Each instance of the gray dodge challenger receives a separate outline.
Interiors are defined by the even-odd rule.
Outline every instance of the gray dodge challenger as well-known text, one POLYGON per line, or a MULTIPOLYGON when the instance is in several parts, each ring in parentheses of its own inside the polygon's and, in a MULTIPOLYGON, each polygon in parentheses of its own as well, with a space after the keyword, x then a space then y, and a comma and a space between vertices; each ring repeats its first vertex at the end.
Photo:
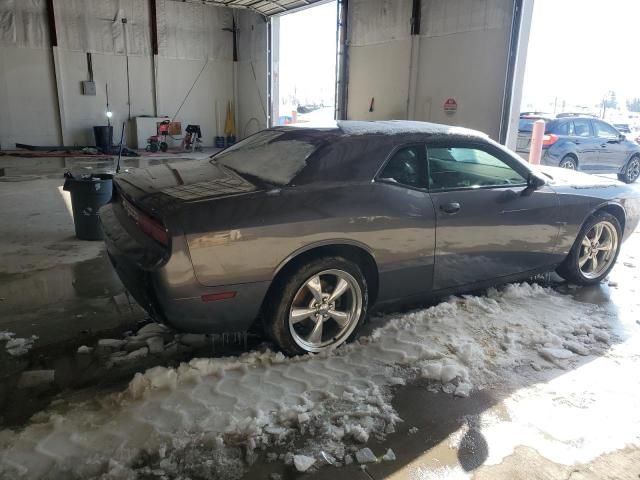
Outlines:
POLYGON ((128 170, 115 177, 116 198, 100 212, 109 257, 128 291, 154 318, 182 330, 204 333, 246 331, 258 322, 283 351, 293 355, 335 348, 354 337, 371 308, 387 304, 416 304, 434 297, 477 289, 554 270, 570 282, 585 285, 601 282, 613 267, 623 241, 636 229, 640 214, 640 198, 632 188, 616 181, 553 167, 533 167, 480 132, 455 127, 408 121, 370 122, 341 121, 326 127, 276 127, 262 131, 207 159, 128 170))

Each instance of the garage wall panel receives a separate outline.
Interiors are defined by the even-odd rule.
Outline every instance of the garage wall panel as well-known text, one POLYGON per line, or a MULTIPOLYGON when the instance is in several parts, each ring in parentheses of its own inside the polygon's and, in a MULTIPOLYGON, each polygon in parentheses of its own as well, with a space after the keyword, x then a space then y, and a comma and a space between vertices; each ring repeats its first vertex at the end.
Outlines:
POLYGON ((268 73, 267 56, 267 22, 261 15, 246 11, 237 12, 238 30, 237 94, 236 98, 238 105, 238 116, 237 120, 238 130, 237 134, 239 138, 243 138, 267 127, 267 103, 268 99, 267 90, 268 86, 267 77, 268 73))
POLYGON ((28 47, 29 48, 47 48, 49 44, 49 35, 45 0, 0 0, 0 46, 28 47))
POLYGON ((233 44, 232 32, 222 30, 226 28, 231 29, 233 24, 232 9, 216 7, 193 3, 177 2, 170 0, 157 0, 159 55, 169 58, 194 59, 201 59, 208 58, 232 60, 233 44))
MULTIPOLYGON (((111 122, 114 127, 114 140, 119 141, 121 123, 128 121, 129 108, 127 90, 126 57, 121 55, 94 54, 92 58, 96 91, 96 96, 82 95, 80 81, 87 79, 87 61, 85 52, 58 49, 60 67, 59 78, 64 106, 65 141, 67 144, 94 145, 92 126, 107 124, 106 109, 106 87, 108 83, 110 110, 114 113, 111 122)), ((143 115, 153 115, 153 100, 151 91, 152 77, 151 58, 131 56, 129 60, 131 111, 132 117, 143 115)), ((127 138, 133 138, 128 133, 127 138)))
POLYGON ((349 42, 351 46, 369 45, 408 38, 410 34, 410 23, 412 4, 412 0, 350 0, 349 5, 349 42))
POLYGON ((184 129, 188 123, 201 125, 203 145, 208 146, 213 145, 213 138, 218 127, 221 133, 224 128, 224 123, 227 102, 233 100, 233 62, 220 60, 188 60, 159 57, 158 62, 158 114, 173 117, 179 109, 176 120, 181 121, 184 129), (200 76, 190 94, 186 98, 187 93, 194 83, 199 74, 200 76), (220 116, 216 122, 216 109, 220 116), (184 99, 184 105, 179 108, 184 99))
POLYGON ((59 47, 63 49, 96 53, 124 55, 151 55, 149 4, 147 0, 55 0, 54 8, 59 47), (126 19, 126 23, 122 23, 122 19, 126 19))
POLYGON ((349 4, 349 73, 347 118, 360 120, 397 119, 406 118, 411 47, 410 32, 412 0, 351 0, 349 4), (374 110, 369 112, 372 98, 374 99, 374 110))
POLYGON ((429 0, 422 3, 422 19, 417 70, 417 89, 412 111, 414 119, 469 127, 487 132, 494 139, 498 139, 507 65, 513 0, 429 0), (455 114, 446 114, 443 107, 447 98, 454 98, 459 105, 455 114))
POLYGON ((55 84, 51 54, 47 49, 13 47, 4 46, 0 48, 0 144, 4 150, 15 148, 15 143, 22 143, 46 145, 57 145, 60 141, 60 135, 55 84))
POLYGON ((49 35, 46 11, 46 4, 44 0, 0 0, 0 144, 4 149, 15 148, 15 143, 37 143, 47 145, 60 143, 60 133, 57 109, 55 83, 51 53, 49 49, 49 35))

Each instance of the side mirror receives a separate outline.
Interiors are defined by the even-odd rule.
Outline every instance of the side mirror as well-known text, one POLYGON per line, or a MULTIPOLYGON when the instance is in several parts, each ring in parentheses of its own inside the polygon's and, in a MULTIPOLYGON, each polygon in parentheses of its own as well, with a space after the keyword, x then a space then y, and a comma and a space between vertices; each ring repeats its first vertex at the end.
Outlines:
POLYGON ((619 134, 619 141, 621 142, 626 140, 626 135, 624 134, 619 134))
POLYGON ((534 172, 530 172, 527 181, 527 185, 528 185, 527 189, 532 191, 537 190, 543 187, 547 183, 545 179, 540 175, 534 172))

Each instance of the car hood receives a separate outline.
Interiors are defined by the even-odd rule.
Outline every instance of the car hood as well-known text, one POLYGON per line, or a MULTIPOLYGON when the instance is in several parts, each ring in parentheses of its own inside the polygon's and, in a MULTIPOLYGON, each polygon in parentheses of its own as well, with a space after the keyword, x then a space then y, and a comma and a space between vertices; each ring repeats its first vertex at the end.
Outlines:
POLYGON ((533 168, 544 174, 550 185, 558 185, 573 186, 577 188, 592 188, 596 187, 621 186, 625 184, 615 179, 579 172, 572 170, 558 167, 544 166, 540 165, 533 168))
POLYGON ((160 214, 166 211, 175 209, 185 203, 223 196, 244 194, 261 190, 258 186, 231 170, 216 164, 209 159, 170 163, 143 168, 131 168, 117 175, 115 181, 118 191, 139 207, 150 213, 160 214))

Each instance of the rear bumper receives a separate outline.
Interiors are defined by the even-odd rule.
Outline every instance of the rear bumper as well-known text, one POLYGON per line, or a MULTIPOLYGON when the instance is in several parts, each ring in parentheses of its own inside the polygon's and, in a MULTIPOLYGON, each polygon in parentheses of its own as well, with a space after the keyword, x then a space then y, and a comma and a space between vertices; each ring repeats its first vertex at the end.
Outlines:
POLYGON ((126 217, 122 217, 117 204, 110 204, 101 209, 100 214, 107 251, 115 270, 125 287, 135 299, 154 319, 166 323, 179 330, 197 333, 217 333, 246 331, 258 316, 260 308, 270 282, 260 282, 211 287, 204 286, 197 281, 184 242, 184 237, 180 235, 172 238, 172 255, 158 258, 158 252, 149 251, 149 247, 128 230, 126 223, 126 217), (214 301, 203 301, 203 296, 223 292, 234 292, 233 298, 214 301))

